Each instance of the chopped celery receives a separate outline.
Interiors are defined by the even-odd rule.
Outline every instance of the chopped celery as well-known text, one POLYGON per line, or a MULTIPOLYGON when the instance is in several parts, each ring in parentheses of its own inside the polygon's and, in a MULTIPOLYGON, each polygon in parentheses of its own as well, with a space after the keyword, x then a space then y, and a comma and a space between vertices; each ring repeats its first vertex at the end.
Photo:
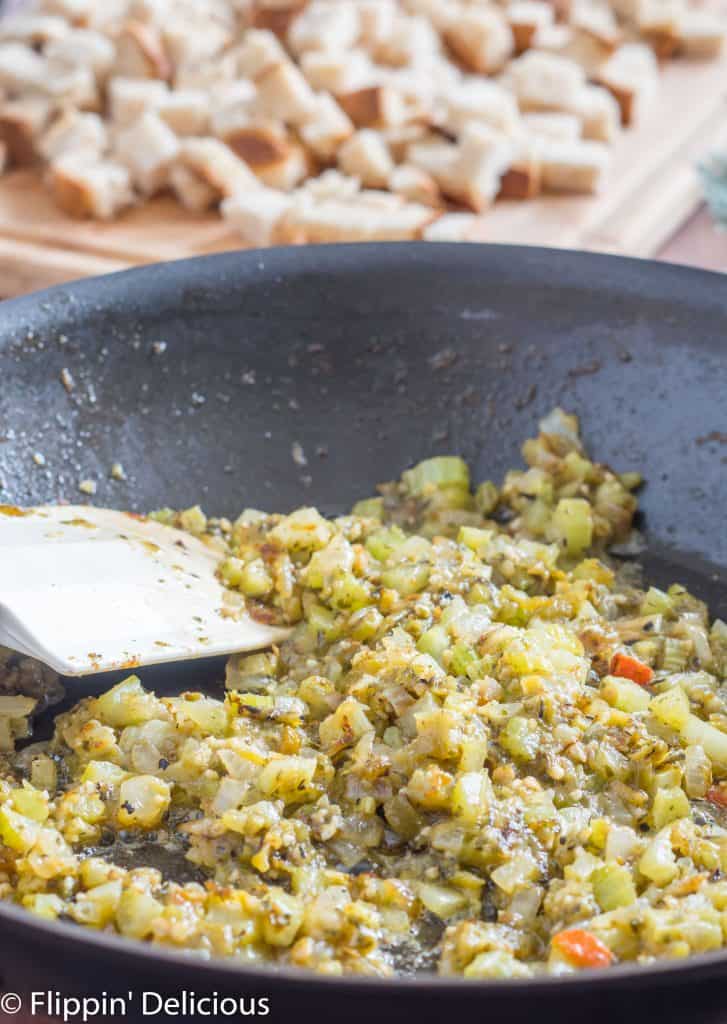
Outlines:
POLYGON ((381 577, 382 585, 395 590, 402 596, 408 596, 422 590, 428 582, 430 574, 430 567, 424 563, 402 563, 383 570, 381 577))
POLYGON ((640 609, 640 615, 663 614, 668 613, 672 607, 672 602, 670 596, 652 585, 643 598, 640 609))
POLYGON ((460 676, 476 677, 480 662, 474 649, 470 645, 460 642, 453 647, 450 658, 449 667, 450 671, 455 675, 460 676))
POLYGON ((672 822, 690 816, 690 803, 682 788, 663 788, 657 789, 652 806, 651 816, 654 829, 659 830, 672 822))
POLYGON ((272 589, 273 581, 262 559, 258 558, 249 562, 242 567, 239 580, 237 585, 243 594, 250 597, 261 597, 267 594, 272 589))
POLYGON ((632 875, 628 867, 614 863, 609 863, 596 869, 591 876, 590 880, 595 897, 602 911, 606 912, 630 905, 638 898, 632 875))
POLYGON ((352 510, 352 515, 367 518, 383 519, 384 509, 383 498, 379 497, 372 498, 361 500, 355 503, 352 510))
POLYGON ((475 493, 475 503, 477 509, 483 517, 488 517, 498 504, 499 498, 499 492, 497 487, 492 481, 486 480, 479 485, 475 493))
POLYGON ((433 489, 458 485, 469 489, 470 480, 469 469, 464 460, 456 456, 438 456, 423 461, 402 474, 402 481, 412 495, 418 496, 424 494, 433 489))
POLYGON ((518 716, 514 716, 508 721, 499 738, 500 745, 517 760, 529 761, 533 759, 537 753, 539 744, 539 732, 536 721, 518 716))
POLYGON ((450 640, 446 629, 441 625, 435 625, 425 632, 419 639, 417 646, 418 650, 423 653, 429 654, 441 663, 442 656, 450 645, 450 640))
POLYGON ((600 693, 608 703, 622 711, 630 713, 647 710, 650 705, 651 699, 647 690, 627 678, 607 675, 603 678, 600 693))
POLYGON ((593 523, 591 507, 588 501, 578 498, 562 498, 558 503, 552 517, 552 528, 556 539, 563 543, 569 555, 580 556, 592 543, 593 523))
POLYGON ((690 715, 690 707, 687 695, 679 685, 675 685, 665 691, 655 696, 650 700, 649 709, 658 721, 670 728, 680 731, 685 727, 690 715))
POLYGON ((368 537, 365 545, 370 554, 375 558, 382 562, 387 560, 392 553, 405 541, 406 536, 399 526, 394 525, 376 531, 368 537))
POLYGON ((723 769, 727 769, 727 734, 723 732, 710 723, 702 720, 695 716, 690 714, 685 724, 679 731, 688 744, 700 745, 709 759, 723 769))

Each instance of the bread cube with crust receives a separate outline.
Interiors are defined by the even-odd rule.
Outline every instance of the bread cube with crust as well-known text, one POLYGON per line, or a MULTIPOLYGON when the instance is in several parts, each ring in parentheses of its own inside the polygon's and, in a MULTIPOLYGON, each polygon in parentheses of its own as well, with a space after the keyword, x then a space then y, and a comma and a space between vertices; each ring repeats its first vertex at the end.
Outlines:
POLYGON ((68 153, 85 153, 97 161, 108 148, 108 131, 105 123, 98 114, 68 109, 61 114, 40 137, 38 141, 38 151, 49 163, 68 153))
POLYGON ((344 172, 359 179, 365 186, 373 188, 385 188, 394 167, 393 161, 387 145, 379 133, 368 129, 361 129, 353 134, 340 148, 338 155, 338 164, 344 172))
POLYGON ((339 148, 354 133, 354 125, 332 96, 326 93, 321 93, 316 96, 315 113, 299 129, 300 138, 316 158, 325 162, 333 160, 339 148))
POLYGON ((152 195, 168 184, 168 171, 180 152, 180 145, 176 135, 155 111, 146 111, 135 120, 120 130, 114 141, 114 152, 117 159, 129 168, 133 183, 144 195, 152 195))
POLYGON ((257 93, 256 105, 258 110, 262 115, 294 125, 301 124, 310 119, 316 113, 316 99, 315 94, 299 69, 291 62, 287 60, 270 67, 256 79, 257 93))
POLYGON ((221 212, 224 219, 239 233, 246 244, 256 247, 263 247, 273 243, 277 226, 281 219, 290 207, 292 201, 290 197, 276 190, 265 187, 261 187, 253 192, 243 192, 235 194, 224 201, 221 206, 221 212))
POLYGON ((48 179, 53 198, 60 208, 73 217, 109 220, 135 201, 128 169, 120 163, 108 160, 89 160, 85 153, 67 153, 50 164, 48 179))
POLYGON ((461 8, 444 30, 443 37, 448 47, 462 65, 470 71, 488 75, 500 72, 514 51, 515 45, 513 34, 504 14, 496 7, 467 7, 461 8))

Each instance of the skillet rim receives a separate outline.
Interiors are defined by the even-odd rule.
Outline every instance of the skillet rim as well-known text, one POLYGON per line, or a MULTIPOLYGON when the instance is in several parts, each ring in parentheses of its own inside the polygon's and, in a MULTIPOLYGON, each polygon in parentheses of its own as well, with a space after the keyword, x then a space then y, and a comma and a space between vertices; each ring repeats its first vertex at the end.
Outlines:
MULTIPOLYGON (((170 299, 194 287, 193 301, 218 289, 229 290, 233 279, 252 271, 265 283, 275 283, 276 274, 354 270, 363 274, 372 261, 377 266, 439 262, 451 272, 459 266, 511 273, 518 265, 527 273, 539 272, 543 279, 553 278, 556 287, 609 291, 644 296, 644 282, 671 304, 695 305, 712 312, 727 311, 727 279, 724 274, 685 265, 574 250, 505 244, 467 243, 388 242, 335 244, 234 251, 135 267, 125 271, 69 282, 0 303, 0 356, 13 330, 26 330, 36 322, 46 323, 59 314, 77 318, 121 311, 136 298, 142 301, 153 293, 170 299)), ((326 976, 291 967, 248 966, 226 958, 201 959, 192 951, 184 952, 70 924, 40 919, 15 904, 0 901, 0 921, 25 934, 31 941, 39 934, 45 940, 106 953, 139 965, 148 960, 190 971, 190 982, 224 976, 244 983, 285 981, 289 986, 364 993, 383 989, 397 996, 424 991, 449 996, 484 993, 526 997, 552 995, 556 989, 572 996, 585 988, 590 993, 619 982, 627 987, 663 980, 667 984, 715 977, 727 973, 727 949, 674 961, 665 959, 649 964, 619 964, 606 970, 584 970, 573 974, 540 976, 525 980, 467 979, 426 974, 404 977, 326 976)), ((133 307, 131 317, 142 315, 133 307)))

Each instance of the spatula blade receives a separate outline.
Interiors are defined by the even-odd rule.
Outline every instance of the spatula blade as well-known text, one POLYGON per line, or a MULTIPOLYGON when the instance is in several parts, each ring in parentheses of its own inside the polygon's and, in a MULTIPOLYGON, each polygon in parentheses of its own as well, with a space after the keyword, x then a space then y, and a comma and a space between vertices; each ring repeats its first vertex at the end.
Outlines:
POLYGON ((131 514, 83 506, 46 506, 23 510, 0 506, 0 643, 37 658, 64 675, 80 676, 102 671, 260 649, 286 637, 290 631, 253 620, 248 614, 231 618, 225 589, 214 575, 220 554, 192 535, 131 514))

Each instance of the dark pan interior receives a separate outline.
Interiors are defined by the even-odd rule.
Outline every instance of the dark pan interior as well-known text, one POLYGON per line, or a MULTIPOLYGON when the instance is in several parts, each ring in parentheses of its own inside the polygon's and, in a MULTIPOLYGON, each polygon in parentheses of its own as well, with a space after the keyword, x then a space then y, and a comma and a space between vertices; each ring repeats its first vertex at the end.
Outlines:
MULTIPOLYGON (((227 255, 150 268, 65 287, 0 306, 0 502, 87 501, 77 490, 80 478, 98 481, 95 503, 142 510, 200 502, 209 513, 234 515, 246 505, 281 510, 312 503, 326 512, 339 512, 417 459, 436 453, 457 452, 471 461, 476 479, 498 478, 519 460, 519 446, 556 403, 580 415, 590 452, 620 470, 640 469, 648 479, 640 498, 649 550, 643 559, 655 583, 682 581, 727 618, 727 532, 722 528, 727 498, 727 416, 726 282, 718 275, 609 257, 523 248, 408 244, 305 248, 227 255), (110 480, 110 465, 120 460, 128 481, 110 480), (296 441, 308 462, 300 466, 291 454, 296 441), (46 466, 37 466, 32 454, 42 453, 46 466)), ((149 685, 189 685, 189 673, 218 677, 219 664, 144 672, 149 685)))

